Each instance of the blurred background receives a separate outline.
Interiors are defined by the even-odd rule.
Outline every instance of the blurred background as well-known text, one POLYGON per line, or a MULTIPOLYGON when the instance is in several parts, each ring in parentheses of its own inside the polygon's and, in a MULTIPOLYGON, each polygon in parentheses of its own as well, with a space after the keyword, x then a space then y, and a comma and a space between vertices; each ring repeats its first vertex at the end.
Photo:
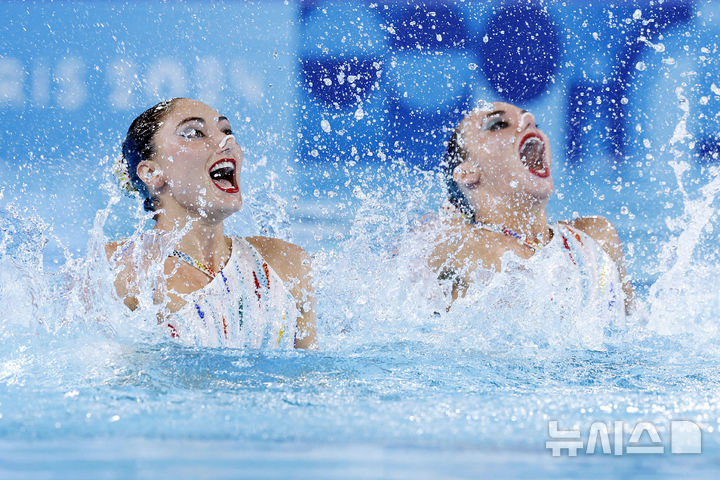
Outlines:
MULTIPOLYGON (((49 258, 60 258, 63 246, 81 255, 95 215, 115 193, 109 187, 109 167, 132 120, 148 107, 168 97, 185 96, 202 100, 230 118, 246 157, 243 184, 247 209, 229 228, 242 232, 263 231, 297 241, 312 253, 346 239, 367 195, 383 196, 394 190, 407 195, 424 195, 427 209, 436 209, 442 199, 442 184, 434 173, 451 129, 478 100, 505 100, 532 111, 552 142, 556 194, 549 205, 552 220, 599 213, 614 222, 623 238, 636 282, 647 285, 657 275, 661 246, 679 235, 696 213, 697 202, 713 205, 715 191, 701 188, 714 179, 718 156, 720 81, 717 64, 720 3, 700 0, 616 2, 554 1, 335 1, 266 0, 223 2, 90 1, 62 2, 0 2, 0 203, 21 215, 38 215, 57 240, 48 246, 49 258)), ((116 206, 104 231, 112 238, 127 235, 136 224, 129 197, 116 206)), ((703 228, 709 231, 717 216, 713 211, 703 228)))

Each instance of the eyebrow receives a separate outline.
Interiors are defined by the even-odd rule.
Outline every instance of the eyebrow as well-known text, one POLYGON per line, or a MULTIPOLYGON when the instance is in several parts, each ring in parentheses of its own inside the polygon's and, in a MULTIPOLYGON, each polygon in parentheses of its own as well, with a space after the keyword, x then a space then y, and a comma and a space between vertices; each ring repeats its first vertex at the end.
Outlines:
POLYGON ((225 121, 229 121, 227 117, 223 116, 218 116, 216 120, 218 123, 224 120, 225 121))
POLYGON ((205 122, 203 118, 197 117, 189 117, 179 122, 176 128, 186 123, 193 121, 197 121, 200 123, 204 124, 205 122))
MULTIPOLYGON (((497 110, 486 114, 486 118, 493 116, 502 114, 507 113, 503 110, 497 110)), ((524 109, 522 109, 521 112, 521 114, 528 113, 528 111, 524 109)))

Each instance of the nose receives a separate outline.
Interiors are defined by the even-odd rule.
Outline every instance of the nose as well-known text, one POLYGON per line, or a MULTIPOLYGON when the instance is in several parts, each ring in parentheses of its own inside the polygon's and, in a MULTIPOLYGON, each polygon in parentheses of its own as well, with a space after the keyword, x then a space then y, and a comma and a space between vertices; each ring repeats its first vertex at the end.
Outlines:
POLYGON ((228 149, 229 151, 232 146, 229 142, 235 143, 235 139, 234 135, 230 134, 223 137, 218 146, 218 152, 221 153, 227 151, 228 149))
POLYGON ((535 127, 536 125, 535 119, 532 113, 526 111, 521 114, 518 129, 518 131, 521 131, 528 127, 535 127))

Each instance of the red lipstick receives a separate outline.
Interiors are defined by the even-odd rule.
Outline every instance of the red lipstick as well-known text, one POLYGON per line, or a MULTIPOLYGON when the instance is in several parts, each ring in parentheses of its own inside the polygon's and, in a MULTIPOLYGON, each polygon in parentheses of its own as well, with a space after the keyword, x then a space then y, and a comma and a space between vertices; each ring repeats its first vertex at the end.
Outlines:
POLYGON ((236 177, 237 164, 234 158, 223 158, 214 163, 209 169, 208 172, 213 183, 218 189, 227 193, 239 193, 239 186, 236 177))

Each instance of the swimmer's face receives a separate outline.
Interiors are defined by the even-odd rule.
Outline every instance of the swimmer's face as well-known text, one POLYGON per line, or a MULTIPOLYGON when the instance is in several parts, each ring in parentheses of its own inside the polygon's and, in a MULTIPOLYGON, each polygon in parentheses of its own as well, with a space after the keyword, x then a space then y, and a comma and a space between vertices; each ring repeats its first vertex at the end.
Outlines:
POLYGON ((474 179, 489 192, 501 195, 524 193, 543 199, 548 199, 553 189, 551 170, 550 146, 547 136, 539 130, 532 114, 513 105, 502 102, 492 104, 493 109, 473 111, 461 122, 459 140, 466 153, 466 160, 455 169, 475 173, 474 179))
POLYGON ((187 99, 179 99, 164 120, 154 139, 156 153, 153 159, 158 169, 151 174, 161 176, 163 180, 159 195, 162 201, 164 194, 170 202, 163 202, 164 207, 169 207, 169 203, 176 204, 203 217, 224 218, 240 209, 242 204, 242 198, 240 190, 240 173, 243 157, 241 149, 235 142, 229 120, 210 107, 198 101, 187 99))

